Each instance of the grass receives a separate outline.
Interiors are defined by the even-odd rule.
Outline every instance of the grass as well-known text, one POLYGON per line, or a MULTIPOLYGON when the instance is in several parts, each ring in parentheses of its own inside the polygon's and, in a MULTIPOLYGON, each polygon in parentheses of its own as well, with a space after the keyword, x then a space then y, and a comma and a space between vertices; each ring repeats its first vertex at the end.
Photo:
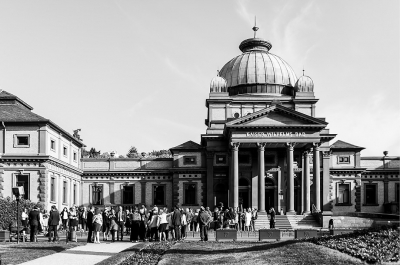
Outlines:
POLYGON ((0 265, 13 264, 19 264, 25 262, 45 256, 60 252, 77 246, 86 245, 86 243, 80 242, 77 243, 73 242, 66 244, 65 241, 61 241, 58 243, 45 242, 29 243, 31 242, 18 244, 15 242, 9 243, 3 244, 5 243, 0 244, 0 265))
POLYGON ((263 242, 184 242, 175 244, 170 250, 168 250, 159 263, 163 265, 170 264, 239 264, 243 265, 264 264, 317 264, 321 265, 326 264, 344 264, 348 265, 357 264, 365 264, 358 259, 342 253, 338 251, 310 243, 311 242, 289 241, 269 243, 263 242))
POLYGON ((122 252, 116 254, 107 259, 104 260, 96 264, 96 265, 100 265, 119 264, 123 262, 123 261, 127 259, 131 256, 138 252, 143 248, 149 244, 150 243, 144 243, 142 242, 122 251, 122 252))

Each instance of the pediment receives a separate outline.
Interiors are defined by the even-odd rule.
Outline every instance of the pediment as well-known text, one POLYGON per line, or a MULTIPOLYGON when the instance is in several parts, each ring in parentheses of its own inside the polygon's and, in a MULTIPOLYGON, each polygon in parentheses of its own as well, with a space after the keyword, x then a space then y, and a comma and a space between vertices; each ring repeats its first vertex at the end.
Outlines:
POLYGON ((228 127, 324 127, 328 124, 324 121, 313 117, 288 108, 281 105, 274 105, 259 111, 251 114, 231 121, 225 124, 228 127))

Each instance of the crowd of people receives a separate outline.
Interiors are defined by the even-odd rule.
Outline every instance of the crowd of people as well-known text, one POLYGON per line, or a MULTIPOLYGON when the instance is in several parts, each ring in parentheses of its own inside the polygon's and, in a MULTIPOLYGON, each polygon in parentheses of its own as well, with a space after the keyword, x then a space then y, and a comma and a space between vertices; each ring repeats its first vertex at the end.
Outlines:
MULTIPOLYGON (((243 209, 238 207, 234 208, 230 207, 226 209, 221 202, 212 213, 209 207, 202 206, 198 209, 186 208, 182 208, 177 205, 172 209, 162 208, 154 206, 149 210, 143 203, 140 207, 136 206, 131 210, 123 210, 122 206, 114 207, 106 207, 102 209, 93 206, 87 207, 72 207, 70 208, 64 207, 60 213, 55 206, 52 206, 49 213, 36 207, 28 213, 26 208, 22 213, 21 218, 23 228, 30 227, 30 240, 34 242, 36 234, 42 232, 51 240, 57 241, 59 232, 77 233, 75 231, 87 232, 87 242, 96 243, 100 243, 101 240, 106 241, 123 241, 124 235, 132 242, 149 241, 181 240, 185 239, 188 232, 200 232, 200 237, 201 241, 208 241, 208 230, 212 229, 216 230, 221 228, 230 229, 235 229, 238 231, 255 231, 255 221, 257 218, 257 209, 253 208, 243 209)), ((269 212, 273 217, 271 223, 271 229, 275 225, 275 212, 272 207, 269 212)))

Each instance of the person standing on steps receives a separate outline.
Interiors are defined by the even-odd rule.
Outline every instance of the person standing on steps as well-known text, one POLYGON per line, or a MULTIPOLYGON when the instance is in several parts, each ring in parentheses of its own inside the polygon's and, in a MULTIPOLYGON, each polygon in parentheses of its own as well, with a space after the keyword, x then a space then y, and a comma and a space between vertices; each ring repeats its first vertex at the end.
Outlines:
POLYGON ((89 243, 93 243, 92 239, 93 229, 93 223, 94 209, 92 205, 87 213, 87 221, 88 235, 87 242, 89 243))
POLYGON ((119 206, 119 210, 117 214, 117 222, 118 226, 117 241, 119 241, 121 238, 121 242, 123 239, 123 235, 125 227, 126 217, 126 213, 127 212, 123 211, 122 206, 119 206), (120 235, 120 239, 119 238, 120 235))
POLYGON ((58 240, 57 228, 59 224, 60 220, 60 215, 55 205, 53 205, 50 212, 49 217, 48 223, 49 227, 48 234, 49 240, 48 240, 50 243, 52 233, 53 231, 53 241, 54 243, 57 239, 58 240))
POLYGON ((271 217, 270 220, 270 227, 271 229, 275 229, 275 217, 276 213, 273 207, 271 207, 269 211, 271 217))
POLYGON ((211 221, 212 220, 210 215, 208 213, 202 205, 200 209, 199 219, 200 233, 201 241, 208 241, 208 226, 211 221))
POLYGON ((175 234, 175 240, 179 241, 180 239, 181 241, 181 225, 182 227, 181 218, 181 213, 177 204, 175 207, 175 209, 172 215, 172 225, 174 226, 175 234))

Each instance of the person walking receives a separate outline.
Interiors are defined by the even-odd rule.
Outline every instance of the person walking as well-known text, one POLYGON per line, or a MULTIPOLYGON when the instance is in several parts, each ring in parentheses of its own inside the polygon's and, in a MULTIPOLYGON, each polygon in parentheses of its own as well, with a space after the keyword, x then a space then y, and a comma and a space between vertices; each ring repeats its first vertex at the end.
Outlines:
POLYGON ((94 209, 92 205, 87 213, 87 219, 88 235, 87 242, 89 243, 93 243, 92 239, 93 229, 93 225, 94 209))
POLYGON ((208 226, 211 220, 211 216, 208 213, 204 208, 202 205, 200 209, 199 219, 200 233, 201 241, 208 241, 208 226))
POLYGON ((52 207, 51 205, 51 210, 49 215, 48 226, 49 224, 48 239, 49 237, 48 241, 51 242, 51 237, 53 231, 53 241, 54 243, 57 239, 58 240, 57 228, 60 222, 60 215, 55 205, 53 205, 52 207))
POLYGON ((100 235, 101 227, 103 222, 102 215, 99 209, 97 208, 96 207, 95 214, 93 217, 93 222, 92 220, 94 227, 95 234, 94 243, 100 244, 100 235))
POLYGON ((28 220, 30 227, 30 242, 35 242, 36 240, 37 230, 40 223, 39 209, 37 206, 33 206, 35 207, 30 211, 28 216, 28 220))
POLYGON ((117 238, 118 242, 120 237, 122 242, 123 240, 123 235, 125 226, 126 218, 126 214, 124 210, 123 212, 122 206, 119 206, 119 210, 117 214, 117 219, 118 229, 117 238))
POLYGON ((275 217, 276 213, 273 207, 271 207, 269 211, 271 217, 270 220, 270 228, 273 229, 275 228, 275 217))
POLYGON ((134 243, 138 242, 140 232, 140 228, 141 216, 137 207, 135 207, 133 211, 130 215, 130 225, 131 229, 130 236, 130 240, 133 244, 134 243))
POLYGON ((175 240, 179 241, 180 239, 181 241, 181 225, 182 227, 181 218, 181 213, 177 204, 175 207, 175 209, 172 215, 172 223, 174 227, 175 235, 175 240))

